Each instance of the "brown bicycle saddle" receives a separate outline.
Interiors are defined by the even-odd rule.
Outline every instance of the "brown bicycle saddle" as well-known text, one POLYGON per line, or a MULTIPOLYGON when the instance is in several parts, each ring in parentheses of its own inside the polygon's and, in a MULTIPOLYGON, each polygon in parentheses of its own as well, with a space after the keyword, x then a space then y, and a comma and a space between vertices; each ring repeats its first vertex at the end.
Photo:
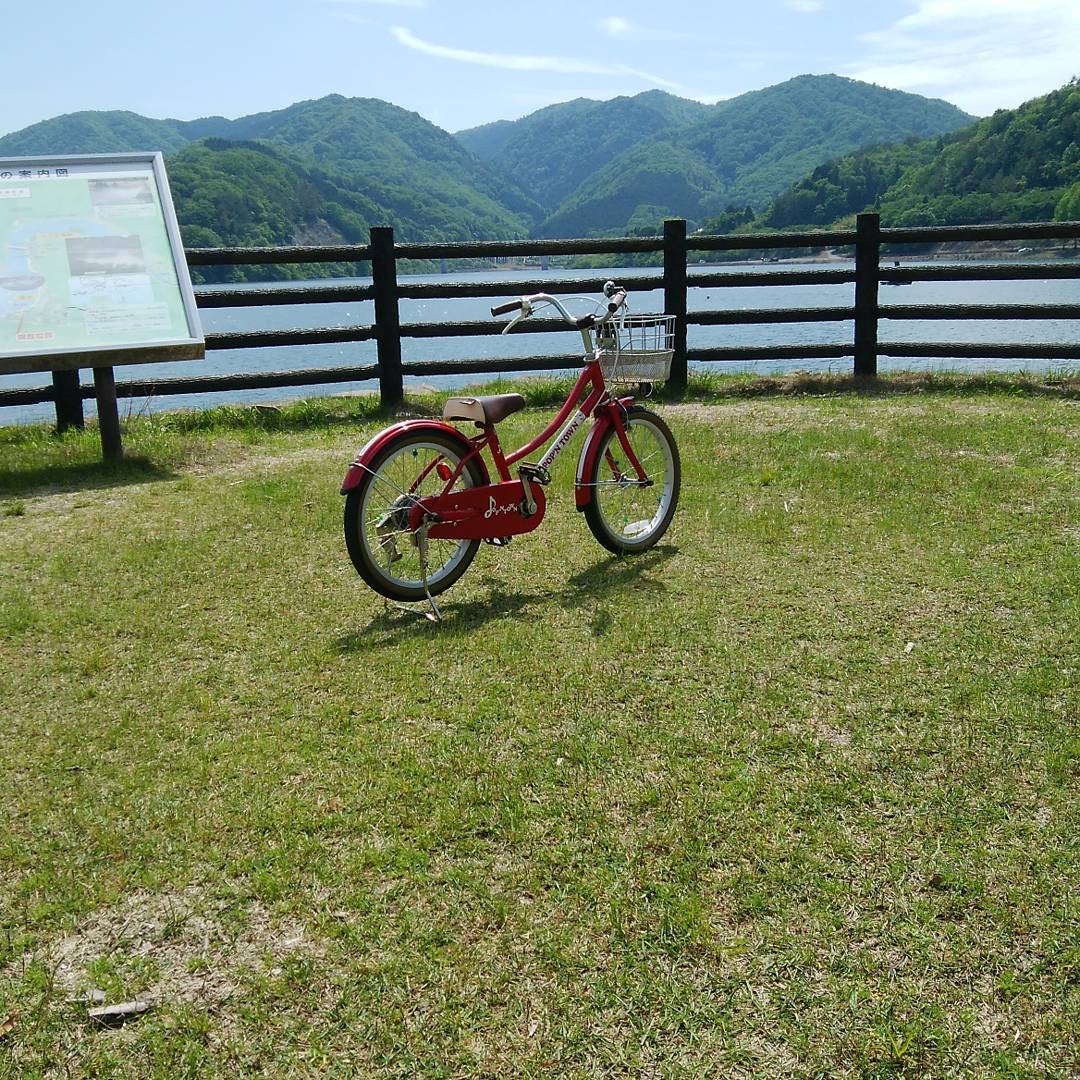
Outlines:
POLYGON ((523 396, 517 392, 479 397, 450 397, 445 403, 442 415, 445 420, 471 420, 481 424, 494 424, 525 407, 526 402, 523 396))

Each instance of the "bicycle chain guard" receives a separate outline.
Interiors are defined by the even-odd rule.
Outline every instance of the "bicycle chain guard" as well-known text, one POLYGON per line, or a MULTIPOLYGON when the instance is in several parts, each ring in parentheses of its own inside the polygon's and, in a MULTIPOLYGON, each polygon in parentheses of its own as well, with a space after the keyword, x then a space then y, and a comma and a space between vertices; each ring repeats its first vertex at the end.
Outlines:
POLYGON ((528 533, 537 528, 543 519, 546 509, 544 494, 540 486, 534 486, 531 492, 537 511, 527 517, 522 511, 526 496, 521 480, 496 484, 478 486, 418 500, 409 511, 409 528, 418 528, 426 513, 437 518, 431 523, 428 534, 431 539, 475 539, 486 540, 528 533))

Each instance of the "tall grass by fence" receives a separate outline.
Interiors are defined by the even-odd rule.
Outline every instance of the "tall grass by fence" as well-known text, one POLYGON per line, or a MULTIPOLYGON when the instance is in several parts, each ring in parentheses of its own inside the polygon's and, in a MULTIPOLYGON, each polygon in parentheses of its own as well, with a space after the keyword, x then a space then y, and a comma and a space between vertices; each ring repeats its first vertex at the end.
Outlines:
MULTIPOLYGON (((875 377, 879 356, 966 359, 1080 360, 1080 344, 1023 343, 880 342, 881 320, 1039 320, 1080 319, 1080 303, 1030 305, 879 305, 878 290, 881 282, 1080 279, 1080 259, 1049 262, 992 262, 899 268, 882 264, 883 245, 894 251, 915 245, 984 241, 1064 241, 1080 239, 1080 222, 881 229, 877 214, 862 214, 855 230, 741 235, 688 235, 684 219, 667 220, 662 237, 418 244, 396 244, 392 227, 372 228, 370 245, 361 246, 188 249, 186 253, 190 267, 346 262, 370 262, 373 283, 244 289, 214 288, 200 291, 197 304, 203 309, 374 301, 374 323, 295 329, 211 333, 205 338, 209 351, 376 341, 375 364, 188 377, 127 380, 116 384, 116 396, 130 398, 378 381, 381 400, 389 406, 402 400, 404 376, 519 373, 575 367, 578 354, 528 356, 509 359, 464 356, 451 360, 403 360, 403 338, 472 337, 499 334, 502 325, 489 321, 400 323, 400 299, 504 297, 508 282, 399 282, 398 261, 544 256, 662 254, 663 271, 626 276, 619 282, 631 291, 663 289, 665 311, 678 317, 671 383, 676 391, 685 387, 689 363, 852 358, 855 375, 875 377), (853 303, 841 306, 689 311, 689 289, 853 284, 853 303), (700 326, 854 322, 853 337, 824 344, 687 347, 687 327, 700 326), (688 273, 688 253, 777 251, 853 250, 855 268, 688 273)), ((58 428, 82 425, 82 400, 95 395, 94 387, 80 384, 78 372, 56 372, 50 386, 0 391, 0 407, 55 402, 58 428)), ((517 292, 579 293, 600 291, 600 277, 544 278, 514 282, 517 292)), ((520 328, 529 334, 567 331, 561 320, 534 319, 520 328)))

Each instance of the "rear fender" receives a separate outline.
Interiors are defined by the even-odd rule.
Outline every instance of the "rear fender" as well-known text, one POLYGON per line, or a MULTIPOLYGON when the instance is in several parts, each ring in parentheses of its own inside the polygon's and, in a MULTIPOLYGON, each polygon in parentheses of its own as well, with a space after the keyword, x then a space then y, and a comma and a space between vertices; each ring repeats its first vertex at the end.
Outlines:
MULTIPOLYGON (((463 456, 473 451, 473 445, 460 431, 448 424, 433 419, 418 419, 401 422, 379 432, 358 452, 345 477, 340 490, 343 495, 356 488, 380 453, 392 440, 406 433, 428 433, 448 437, 460 445, 463 456)), ((474 456, 481 470, 484 484, 491 483, 484 458, 478 454, 474 456)))
POLYGON ((634 404, 634 397, 629 396, 619 399, 617 403, 598 408, 595 413, 596 419, 585 440, 580 451, 575 484, 575 500, 577 510, 582 511, 592 502, 595 495, 595 489, 588 486, 587 479, 591 474, 604 436, 614 423, 614 416, 617 409, 627 410, 634 404))

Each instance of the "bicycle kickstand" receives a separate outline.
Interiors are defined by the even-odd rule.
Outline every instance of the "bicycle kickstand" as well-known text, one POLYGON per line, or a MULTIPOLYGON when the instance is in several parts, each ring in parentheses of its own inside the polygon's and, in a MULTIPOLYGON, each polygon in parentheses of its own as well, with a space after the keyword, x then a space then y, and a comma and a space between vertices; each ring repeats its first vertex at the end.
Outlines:
POLYGON ((384 598, 384 603, 406 613, 418 615, 436 623, 441 622, 443 617, 440 609, 429 590, 427 576, 428 532, 431 524, 426 522, 417 529, 417 540, 420 556, 423 587, 430 610, 419 610, 417 605, 412 605, 384 598))

